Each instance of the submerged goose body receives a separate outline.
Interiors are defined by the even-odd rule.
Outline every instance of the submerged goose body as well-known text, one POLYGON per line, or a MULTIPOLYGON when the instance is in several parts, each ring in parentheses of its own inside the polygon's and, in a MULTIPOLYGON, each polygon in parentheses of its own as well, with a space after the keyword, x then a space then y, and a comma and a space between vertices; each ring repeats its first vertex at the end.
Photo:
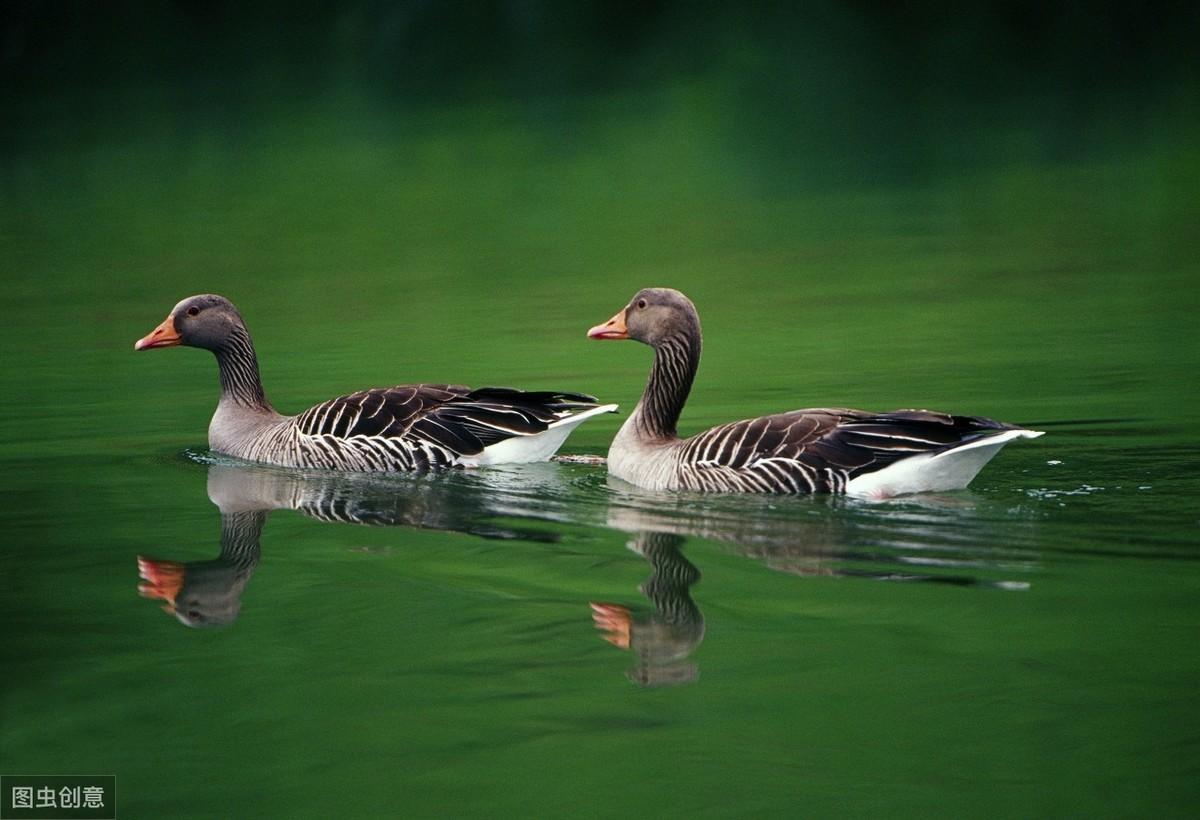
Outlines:
POLYGON ((420 471, 433 468, 541 461, 551 458, 576 426, 595 415, 616 410, 616 405, 599 405, 593 397, 577 393, 529 392, 505 388, 472 389, 461 385, 417 384, 367 390, 329 400, 293 417, 277 413, 265 397, 252 340, 237 309, 224 297, 208 294, 183 299, 154 331, 135 343, 135 350, 184 345, 209 349, 217 357, 222 395, 209 427, 209 446, 216 452, 251 461, 294 467, 366 472, 420 471))
POLYGON ((646 489, 717 492, 800 493, 841 493, 876 497, 964 488, 1005 443, 1017 438, 1033 438, 1042 433, 981 417, 959 416, 924 410, 906 410, 882 413, 836 408, 804 409, 717 426, 686 439, 676 435, 676 424, 689 393, 700 360, 701 336, 698 314, 688 297, 672 289, 652 288, 641 291, 607 323, 591 328, 588 336, 595 339, 635 339, 654 347, 655 359, 644 394, 611 445, 607 463, 610 474, 646 489))

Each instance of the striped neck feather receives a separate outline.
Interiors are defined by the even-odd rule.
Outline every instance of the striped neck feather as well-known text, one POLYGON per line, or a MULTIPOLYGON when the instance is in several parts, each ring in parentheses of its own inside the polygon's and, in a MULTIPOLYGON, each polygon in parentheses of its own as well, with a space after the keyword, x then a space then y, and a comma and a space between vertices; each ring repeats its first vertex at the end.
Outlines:
POLYGON ((222 401, 228 400, 249 407, 271 410, 271 406, 266 399, 259 372, 257 357, 249 333, 244 328, 236 327, 220 347, 213 350, 218 362, 222 395, 222 401))
POLYGON ((268 514, 264 509, 221 513, 221 549, 219 560, 248 570, 254 568, 260 557, 260 536, 268 514))
POLYGON ((655 345, 655 358, 644 393, 634 413, 639 434, 654 439, 672 439, 676 437, 676 424, 688 397, 700 359, 701 340, 698 332, 688 329, 663 339, 655 345))

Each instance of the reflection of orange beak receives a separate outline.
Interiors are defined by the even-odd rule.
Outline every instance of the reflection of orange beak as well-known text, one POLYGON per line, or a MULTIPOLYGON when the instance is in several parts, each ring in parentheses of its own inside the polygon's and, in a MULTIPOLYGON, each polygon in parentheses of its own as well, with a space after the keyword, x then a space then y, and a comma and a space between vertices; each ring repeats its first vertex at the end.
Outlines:
POLYGON ((589 338, 601 340, 616 340, 629 339, 626 324, 626 309, 622 309, 606 323, 591 328, 587 334, 589 338))
POLYGON ((629 649, 631 641, 631 633, 632 621, 630 611, 625 607, 615 604, 590 602, 595 627, 602 633, 605 640, 621 649, 629 649))
POLYGON ((164 611, 173 614, 175 610, 175 601, 184 581, 186 569, 183 563, 151 559, 139 555, 137 559, 140 578, 148 583, 139 584, 138 591, 142 597, 167 601, 163 607, 164 611))
POLYGON ((169 316, 149 334, 135 342, 134 349, 140 350, 180 345, 181 339, 174 325, 173 316, 169 316))

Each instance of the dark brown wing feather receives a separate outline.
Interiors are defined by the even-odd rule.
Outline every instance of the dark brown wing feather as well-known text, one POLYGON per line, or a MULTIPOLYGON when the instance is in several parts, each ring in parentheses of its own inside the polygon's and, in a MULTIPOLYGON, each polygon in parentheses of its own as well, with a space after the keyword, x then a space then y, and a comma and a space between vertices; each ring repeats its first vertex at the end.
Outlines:
POLYGON ((392 439, 421 440, 457 455, 475 455, 491 444, 516 436, 532 435, 545 431, 550 424, 574 411, 596 406, 595 398, 583 394, 544 392, 528 392, 505 388, 484 388, 473 390, 464 386, 417 384, 367 390, 329 400, 306 411, 296 420, 300 432, 310 436, 330 436, 341 439, 361 437, 392 439))
POLYGON ((721 482, 734 489, 770 492, 814 492, 841 491, 854 476, 877 470, 906 457, 943 450, 985 434, 1014 427, 990 419, 916 410, 877 413, 837 408, 800 410, 731 423, 704 432, 687 441, 682 462, 686 480, 698 489, 717 489, 721 482))

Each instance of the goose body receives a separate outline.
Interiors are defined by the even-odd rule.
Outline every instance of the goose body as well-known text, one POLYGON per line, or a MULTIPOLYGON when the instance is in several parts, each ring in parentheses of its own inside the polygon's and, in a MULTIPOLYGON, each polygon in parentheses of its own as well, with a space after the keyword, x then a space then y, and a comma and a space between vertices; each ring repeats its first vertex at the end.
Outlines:
POLYGON ((529 392, 505 388, 473 388, 444 384, 415 384, 366 390, 328 400, 294 417, 277 413, 265 397, 252 340, 237 309, 224 297, 208 294, 183 299, 156 329, 135 343, 135 350, 184 345, 209 349, 217 357, 222 393, 209 427, 209 445, 213 451, 250 461, 293 467, 366 472, 418 471, 435 468, 549 460, 576 426, 597 414, 616 411, 616 405, 599 405, 593 397, 577 393, 529 392))
POLYGON ((655 360, 643 396, 613 441, 607 459, 610 474, 646 489, 714 492, 805 493, 840 493, 873 497, 964 488, 1003 445, 1017 438, 1033 438, 1042 433, 981 417, 959 416, 924 410, 904 410, 884 413, 838 408, 804 409, 729 423, 683 439, 676 434, 676 425, 699 365, 701 341, 699 318, 693 305, 681 292, 653 287, 640 292, 608 322, 590 329, 589 337, 596 339, 636 339, 655 348, 655 360))

